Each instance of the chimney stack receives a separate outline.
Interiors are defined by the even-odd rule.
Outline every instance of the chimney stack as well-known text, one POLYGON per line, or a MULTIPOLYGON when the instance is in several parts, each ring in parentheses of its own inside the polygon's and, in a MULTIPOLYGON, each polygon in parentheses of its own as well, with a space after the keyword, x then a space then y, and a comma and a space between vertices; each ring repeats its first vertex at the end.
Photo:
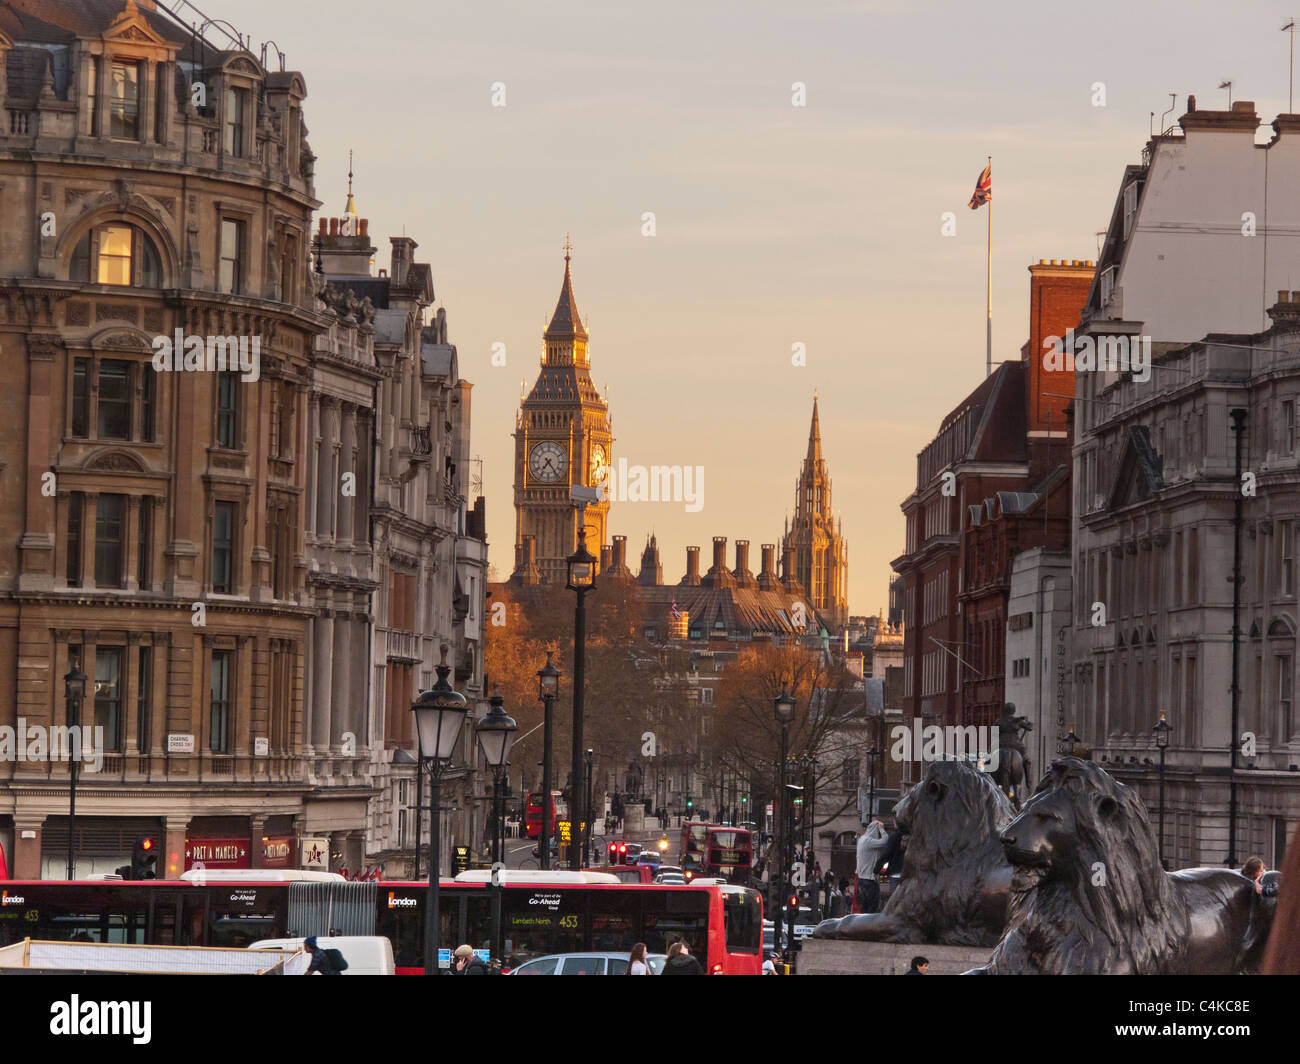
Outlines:
POLYGON ((775 569, 775 557, 776 545, 772 543, 761 544, 762 567, 756 582, 760 590, 773 590, 780 584, 775 569))
POLYGON ((699 546, 687 546, 687 572, 680 584, 691 586, 697 586, 701 583, 699 569, 699 546))
POLYGON ((735 546, 736 565, 732 575, 735 579, 737 587, 745 588, 754 586, 755 580, 753 575, 748 566, 749 550, 749 540, 737 540, 735 546))
POLYGON ((726 555, 727 537, 714 536, 713 541, 713 564, 701 583, 707 586, 718 588, 735 586, 735 579, 727 566, 726 555))
POLYGON ((802 586, 795 574, 795 547, 788 536, 783 544, 782 583, 786 590, 792 592, 802 592, 802 586))

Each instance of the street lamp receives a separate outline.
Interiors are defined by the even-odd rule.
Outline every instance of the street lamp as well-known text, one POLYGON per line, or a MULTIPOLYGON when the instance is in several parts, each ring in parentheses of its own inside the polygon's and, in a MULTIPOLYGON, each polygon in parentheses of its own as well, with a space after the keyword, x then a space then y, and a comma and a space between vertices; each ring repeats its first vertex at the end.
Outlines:
POLYGON ((1063 738, 1063 742, 1067 743, 1067 756, 1074 756, 1075 750, 1075 746, 1081 741, 1072 728, 1063 738))
POLYGON ((866 752, 869 762, 869 790, 868 813, 868 823, 875 818, 874 794, 876 777, 876 762, 882 752, 877 747, 874 742, 866 752))
MULTIPOLYGON (((81 709, 86 687, 87 677, 80 669, 77 663, 73 662, 72 667, 65 677, 65 705, 67 716, 67 726, 71 729, 76 729, 71 734, 80 734, 81 709)), ((78 768, 78 760, 74 758, 69 761, 70 771, 69 814, 67 864, 66 878, 70 881, 75 878, 75 803, 78 768)))
POLYGON ((571 777, 573 782, 570 818, 571 825, 569 862, 571 870, 580 871, 582 857, 581 850, 582 826, 586 818, 582 805, 581 769, 583 750, 583 723, 586 623, 585 596, 596 588, 596 567, 599 560, 587 550, 584 507, 578 507, 579 537, 577 550, 566 558, 567 579, 566 588, 575 592, 574 678, 571 777))
POLYGON ((594 749, 587 749, 585 753, 585 806, 587 813, 587 826, 580 836, 583 852, 583 859, 585 864, 590 865, 591 861, 590 851, 591 833, 591 812, 593 804, 593 767, 594 749))
POLYGON ((500 807, 502 776, 508 765, 508 756, 517 728, 516 721, 504 712, 504 697, 498 693, 491 696, 489 713, 478 723, 476 730, 478 741, 486 763, 493 773, 492 814, 493 818, 492 859, 494 863, 502 860, 503 841, 502 826, 502 815, 500 807))
POLYGON ((430 811, 431 817, 430 864, 425 936, 425 970, 427 975, 439 975, 437 940, 440 928, 440 799, 441 773, 454 754, 469 708, 465 697, 454 690, 448 680, 451 669, 446 663, 448 649, 445 643, 441 648, 441 662, 436 668, 438 679, 433 688, 420 694, 410 708, 414 717, 420 759, 429 772, 431 787, 430 811))
POLYGON ((539 865, 542 870, 550 870, 550 846, 554 825, 551 820, 552 803, 551 798, 552 783, 551 777, 553 721, 554 706, 558 691, 561 673, 552 663, 552 653, 548 651, 545 665, 537 674, 539 681, 539 698, 544 704, 544 729, 542 773, 541 820, 539 830, 539 865))
POLYGON ((779 768, 776 809, 776 859, 771 866, 776 876, 777 891, 773 922, 774 926, 774 948, 782 951, 782 914, 786 899, 786 877, 789 863, 787 854, 788 832, 786 821, 786 770, 788 735, 788 728, 794 717, 796 701, 789 693, 788 684, 774 700, 775 717, 780 727, 779 768))
POLYGON ((1171 728, 1166 718, 1166 713, 1162 709, 1159 721, 1152 728, 1160 755, 1159 774, 1159 851, 1162 867, 1166 866, 1163 853, 1164 835, 1165 793, 1165 762, 1171 728))

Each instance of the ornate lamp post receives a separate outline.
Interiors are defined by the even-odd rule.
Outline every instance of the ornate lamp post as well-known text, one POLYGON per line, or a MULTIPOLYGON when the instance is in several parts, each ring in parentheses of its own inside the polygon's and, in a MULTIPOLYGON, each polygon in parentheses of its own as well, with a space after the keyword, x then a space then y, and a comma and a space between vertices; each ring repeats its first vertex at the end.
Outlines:
POLYGON ((869 790, 868 813, 868 823, 875 817, 874 794, 876 778, 876 764, 881 752, 873 742, 866 753, 869 761, 869 790))
POLYGON ((786 851, 788 843, 788 831, 786 823, 786 770, 788 735, 788 728, 794 717, 796 703, 786 687, 774 701, 774 713, 780 727, 779 774, 775 807, 776 817, 776 858, 772 863, 772 870, 776 873, 777 901, 773 914, 774 932, 774 946, 779 952, 782 948, 782 914, 786 899, 786 879, 789 863, 786 851))
POLYGON ((504 698, 498 693, 491 696, 489 713, 478 723, 476 731, 479 744, 485 760, 493 775, 492 814, 493 819, 492 858, 494 863, 501 861, 503 846, 502 811, 500 807, 503 775, 508 766, 508 756, 517 728, 516 722, 504 712, 504 698))
POLYGON ((1063 737, 1063 741, 1067 746, 1067 756, 1074 756, 1076 745, 1081 741, 1072 729, 1063 737))
POLYGON ((582 802, 583 724, 586 621, 585 596, 596 588, 596 566, 599 560, 589 552, 586 545, 584 508, 578 508, 579 538, 577 551, 566 558, 567 578, 566 587, 576 594, 575 619, 573 717, 571 771, 572 791, 569 864, 572 871, 580 870, 582 857, 581 848, 582 826, 587 818, 582 802))
MULTIPOLYGON (((71 729, 77 729, 79 734, 82 702, 85 694, 87 678, 75 661, 65 677, 65 705, 67 717, 67 726, 71 729)), ((78 763, 75 758, 69 761, 70 777, 68 841, 66 878, 70 881, 75 878, 75 804, 78 763)))
POLYGON ((1165 761, 1171 727, 1167 721, 1165 711, 1161 710, 1160 720, 1152 728, 1160 755, 1159 772, 1159 851, 1162 867, 1166 866, 1163 850, 1164 840, 1165 792, 1165 761))
POLYGON ((539 832, 539 865, 542 870, 550 870, 550 844, 554 826, 551 821, 551 775, 553 720, 554 706, 562 673, 552 663, 552 653, 548 652, 545 666, 537 674, 539 681, 539 698, 544 704, 544 743, 542 770, 541 822, 539 832))
POLYGON ((427 975, 439 975, 437 942, 440 928, 440 792, 442 771, 454 755, 469 708, 465 697, 453 689, 447 679, 452 669, 446 663, 448 648, 444 644, 441 649, 442 662, 436 667, 438 679, 433 688, 420 694, 411 707, 414 718, 420 759, 430 775, 431 791, 430 807, 431 823, 430 865, 425 934, 425 970, 427 975))

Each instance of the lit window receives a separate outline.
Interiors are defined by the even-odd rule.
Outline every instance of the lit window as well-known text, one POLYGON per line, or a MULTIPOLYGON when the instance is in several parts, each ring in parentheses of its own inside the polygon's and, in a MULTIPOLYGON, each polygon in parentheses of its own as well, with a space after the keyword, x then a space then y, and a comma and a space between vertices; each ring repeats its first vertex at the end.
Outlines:
POLYGON ((159 255, 152 241, 140 229, 121 223, 111 223, 85 233, 75 247, 69 266, 69 280, 81 282, 128 287, 158 288, 161 284, 161 268, 159 255))

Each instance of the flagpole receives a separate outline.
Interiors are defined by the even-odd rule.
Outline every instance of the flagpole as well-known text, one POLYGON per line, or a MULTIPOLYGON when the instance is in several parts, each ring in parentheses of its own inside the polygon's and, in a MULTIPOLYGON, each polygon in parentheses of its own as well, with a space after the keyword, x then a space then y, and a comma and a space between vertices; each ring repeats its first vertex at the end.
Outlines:
MULTIPOLYGON (((988 229, 986 268, 986 376, 991 375, 992 353, 991 285, 991 230, 992 200, 991 195, 986 204, 988 211, 987 225, 988 229)), ((989 173, 991 177, 991 154, 988 158, 989 173)))

